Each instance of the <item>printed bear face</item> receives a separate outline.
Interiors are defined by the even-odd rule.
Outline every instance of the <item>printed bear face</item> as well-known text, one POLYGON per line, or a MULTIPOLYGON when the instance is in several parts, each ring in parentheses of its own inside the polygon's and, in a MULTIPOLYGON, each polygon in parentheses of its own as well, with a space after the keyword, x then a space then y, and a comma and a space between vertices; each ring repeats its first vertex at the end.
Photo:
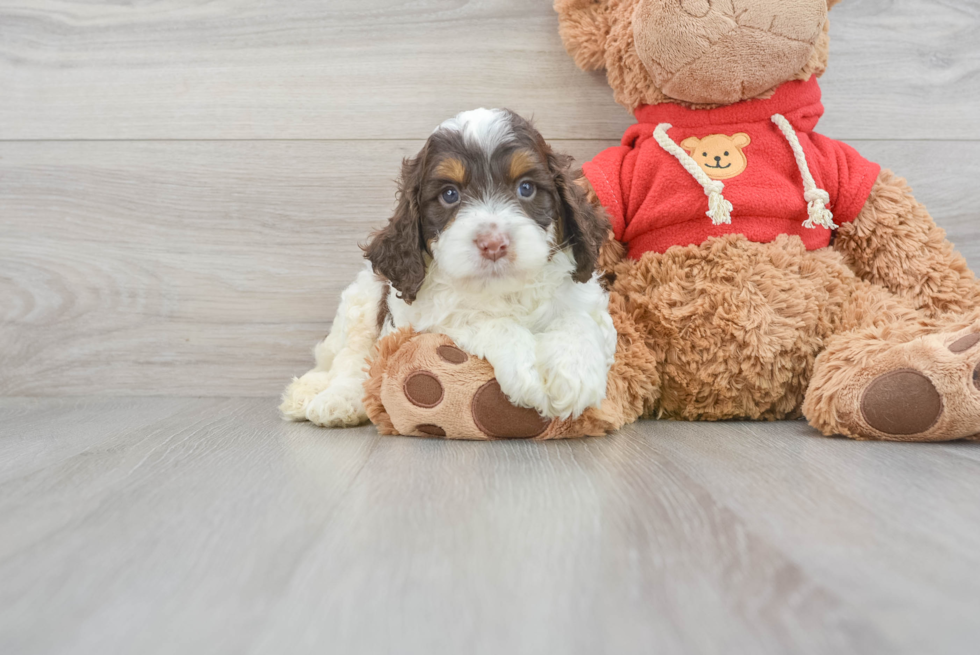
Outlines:
POLYGON ((685 140, 680 144, 692 157, 709 177, 716 180, 720 180, 733 178, 745 171, 748 165, 747 157, 743 151, 751 142, 749 135, 744 133, 739 133, 732 136, 720 134, 710 135, 702 139, 691 137, 685 140))
POLYGON ((631 111, 642 105, 672 103, 699 108, 726 105, 748 99, 769 97, 776 87, 787 81, 808 79, 813 75, 821 75, 826 68, 829 48, 828 10, 840 0, 554 0, 565 48, 583 70, 605 69, 617 101, 631 111))

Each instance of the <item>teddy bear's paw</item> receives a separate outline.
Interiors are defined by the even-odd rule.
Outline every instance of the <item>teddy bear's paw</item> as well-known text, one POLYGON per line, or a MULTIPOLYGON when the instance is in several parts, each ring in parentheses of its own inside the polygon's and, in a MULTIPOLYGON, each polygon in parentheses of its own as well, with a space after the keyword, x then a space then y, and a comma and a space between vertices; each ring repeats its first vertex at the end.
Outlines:
POLYGON ((476 440, 542 437, 556 421, 541 416, 536 410, 517 406, 510 401, 495 376, 493 368, 483 359, 473 357, 456 347, 447 336, 433 334, 422 334, 413 338, 410 344, 392 355, 388 362, 380 390, 380 397, 394 429, 401 435, 476 440))
POLYGON ((365 423, 368 419, 363 402, 364 391, 362 380, 357 378, 338 378, 308 403, 305 412, 306 419, 316 425, 324 427, 353 427, 365 423))
POLYGON ((334 377, 332 373, 321 371, 312 371, 299 378, 294 379, 284 391, 279 409, 280 413, 286 420, 295 421, 307 421, 307 407, 315 397, 330 385, 334 377))
POLYGON ((966 331, 929 335, 895 347, 883 355, 872 377, 858 384, 852 393, 845 389, 842 396, 850 407, 841 407, 841 414, 846 432, 864 438, 909 441, 946 441, 970 438, 980 435, 980 329, 975 327, 966 331))

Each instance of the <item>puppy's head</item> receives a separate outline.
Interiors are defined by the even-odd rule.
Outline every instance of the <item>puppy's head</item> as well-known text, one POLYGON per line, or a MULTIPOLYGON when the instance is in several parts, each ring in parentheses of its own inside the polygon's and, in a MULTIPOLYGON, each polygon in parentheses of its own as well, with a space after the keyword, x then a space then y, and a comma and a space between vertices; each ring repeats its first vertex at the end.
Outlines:
POLYGON ((595 268, 599 250, 609 230, 607 218, 593 208, 570 172, 571 158, 554 153, 528 121, 510 111, 478 109, 458 115, 438 126, 416 158, 404 161, 397 210, 387 226, 375 234, 365 251, 376 272, 387 278, 405 301, 412 302, 423 282, 429 260, 451 279, 481 283, 510 279, 519 280, 545 267, 559 250, 569 249, 574 259, 573 278, 580 283, 589 280, 595 268))

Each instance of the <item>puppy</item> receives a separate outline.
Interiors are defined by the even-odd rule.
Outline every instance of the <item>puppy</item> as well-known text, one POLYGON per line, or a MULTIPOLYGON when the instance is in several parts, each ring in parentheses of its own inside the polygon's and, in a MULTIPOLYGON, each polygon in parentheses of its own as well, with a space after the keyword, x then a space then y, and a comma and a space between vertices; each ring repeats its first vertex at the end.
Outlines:
POLYGON ((546 417, 574 417, 604 400, 607 375, 614 358, 616 335, 608 309, 608 298, 595 271, 600 248, 611 228, 603 213, 592 206, 569 172, 571 157, 555 154, 529 122, 510 111, 478 109, 445 121, 434 131, 417 157, 404 161, 397 210, 386 227, 375 233, 365 249, 369 264, 344 293, 329 336, 315 348, 316 367, 286 388, 280 409, 285 418, 334 427, 358 425, 368 420, 362 403, 366 361, 378 339, 401 327, 446 334, 468 353, 485 359, 493 366, 501 389, 515 405, 534 408, 546 417))

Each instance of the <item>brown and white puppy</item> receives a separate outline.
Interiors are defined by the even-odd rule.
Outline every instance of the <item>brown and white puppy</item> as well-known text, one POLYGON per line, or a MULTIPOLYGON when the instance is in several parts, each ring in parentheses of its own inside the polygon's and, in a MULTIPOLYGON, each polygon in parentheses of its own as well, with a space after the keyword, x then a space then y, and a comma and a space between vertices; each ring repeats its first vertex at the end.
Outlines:
POLYGON ((375 233, 365 250, 370 264, 344 293, 330 335, 315 349, 317 367, 287 387, 281 409, 286 418, 331 426, 357 425, 367 420, 363 405, 364 362, 379 337, 407 325, 418 331, 445 333, 467 352, 490 361, 503 392, 517 405, 534 408, 550 418, 576 416, 605 398, 606 378, 614 356, 616 336, 608 310, 608 298, 595 273, 599 250, 609 230, 608 221, 592 207, 569 171, 571 158, 554 153, 528 121, 510 111, 480 109, 460 114, 438 126, 416 158, 404 161, 397 210, 385 228, 375 233))

